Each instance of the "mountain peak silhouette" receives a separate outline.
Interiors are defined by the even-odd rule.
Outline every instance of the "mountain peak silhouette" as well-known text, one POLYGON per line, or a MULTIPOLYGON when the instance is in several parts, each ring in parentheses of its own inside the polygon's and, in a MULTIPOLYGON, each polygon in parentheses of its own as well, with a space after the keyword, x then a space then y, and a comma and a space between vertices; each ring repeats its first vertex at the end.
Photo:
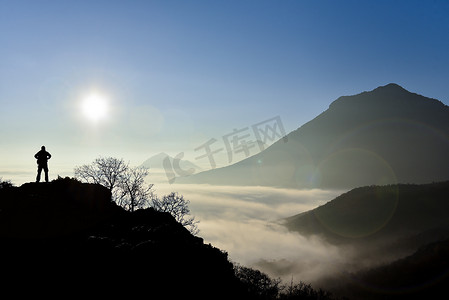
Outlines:
POLYGON ((251 185, 274 186, 293 188, 329 188, 346 189, 375 184, 420 183, 449 180, 449 117, 449 107, 437 100, 410 92, 396 84, 391 83, 370 91, 348 96, 343 96, 332 102, 327 110, 297 129, 287 135, 288 143, 281 139, 265 150, 255 155, 228 167, 207 171, 176 180, 181 183, 205 183, 223 185, 251 185))
POLYGON ((410 93, 410 92, 398 84, 394 83, 390 83, 383 86, 380 86, 371 91, 373 92, 392 93, 410 93))
POLYGON ((344 110, 348 108, 344 106, 355 106, 365 110, 376 108, 380 109, 384 109, 388 107, 395 107, 399 109, 406 109, 406 106, 417 106, 429 104, 429 103, 443 107, 445 106, 443 103, 435 99, 425 97, 419 94, 413 93, 394 83, 391 83, 384 86, 380 86, 371 91, 366 91, 355 95, 338 97, 339 98, 330 104, 329 108, 334 108, 343 106, 344 110), (387 106, 385 107, 379 107, 381 106, 387 106))

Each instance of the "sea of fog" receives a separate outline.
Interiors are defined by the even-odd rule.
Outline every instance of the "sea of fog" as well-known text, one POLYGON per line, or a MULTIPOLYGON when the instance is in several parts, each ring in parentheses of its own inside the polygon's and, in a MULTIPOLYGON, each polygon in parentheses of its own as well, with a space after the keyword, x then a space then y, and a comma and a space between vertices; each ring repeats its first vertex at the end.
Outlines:
MULTIPOLYGON (((253 186, 222 186, 168 183, 164 172, 153 171, 147 179, 148 183, 154 183, 154 192, 160 197, 173 191, 183 195, 190 203, 191 214, 199 221, 198 226, 200 231, 198 235, 203 238, 205 243, 209 243, 228 253, 230 260, 239 264, 256 268, 275 278, 280 278, 287 282, 292 279, 296 281, 313 282, 342 270, 347 270, 352 263, 348 256, 348 249, 342 249, 328 243, 316 237, 305 237, 295 232, 291 232, 281 225, 281 220, 290 216, 313 209, 333 199, 345 191, 335 191, 314 189, 310 190, 303 190, 253 186)), ((31 170, 18 170, 14 172, 2 174, 3 179, 9 179, 16 185, 35 180, 35 172, 31 170)), ((68 170, 60 176, 73 176, 72 171, 68 170)), ((55 179, 57 175, 50 173, 50 179, 55 179)))
POLYGON ((223 186, 184 184, 175 184, 160 183, 154 185, 155 193, 160 196, 176 191, 190 201, 191 212, 199 222, 198 226, 200 230, 198 235, 204 239, 205 243, 209 243, 228 253, 231 261, 247 266, 253 267, 265 272, 271 276, 289 282, 293 277, 294 281, 314 282, 339 271, 348 269, 348 249, 341 249, 325 242, 316 237, 305 237, 295 232, 288 231, 281 223, 282 219, 317 207, 331 200, 342 193, 342 191, 310 190, 301 190, 265 187, 243 186, 223 186))

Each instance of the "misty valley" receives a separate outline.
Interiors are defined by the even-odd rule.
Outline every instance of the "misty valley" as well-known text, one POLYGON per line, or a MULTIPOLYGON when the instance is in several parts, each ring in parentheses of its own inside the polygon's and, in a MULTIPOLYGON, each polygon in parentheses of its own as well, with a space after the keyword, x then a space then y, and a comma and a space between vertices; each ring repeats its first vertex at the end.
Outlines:
POLYGON ((449 270, 449 107, 437 100, 410 92, 395 83, 351 96, 342 96, 330 104, 327 110, 258 153, 225 167, 205 170, 186 160, 175 161, 185 169, 200 169, 197 173, 188 172, 167 183, 166 165, 173 165, 173 158, 163 153, 151 157, 139 166, 131 167, 123 160, 101 157, 89 165, 75 167, 74 178, 59 178, 47 183, 26 183, 18 187, 4 178, 0 185, 0 243, 5 272, 12 274, 7 284, 17 284, 20 280, 40 290, 48 284, 98 295, 140 295, 149 285, 154 295, 159 291, 167 298, 189 297, 203 299, 430 299, 448 294, 449 270), (120 176, 98 177, 115 168, 120 176), (119 275, 121 284, 110 287, 119 275))

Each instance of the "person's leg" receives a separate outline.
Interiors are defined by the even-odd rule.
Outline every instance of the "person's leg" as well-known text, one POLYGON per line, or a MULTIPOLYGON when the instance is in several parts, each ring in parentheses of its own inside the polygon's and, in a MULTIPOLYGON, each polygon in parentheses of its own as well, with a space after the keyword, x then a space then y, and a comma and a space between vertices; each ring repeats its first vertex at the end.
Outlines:
POLYGON ((45 173, 45 181, 48 182, 49 182, 48 173, 49 169, 48 171, 48 166, 44 166, 43 168, 45 173))
POLYGON ((37 184, 39 182, 40 182, 41 175, 42 169, 42 167, 40 166, 38 166, 38 171, 36 179, 37 184))

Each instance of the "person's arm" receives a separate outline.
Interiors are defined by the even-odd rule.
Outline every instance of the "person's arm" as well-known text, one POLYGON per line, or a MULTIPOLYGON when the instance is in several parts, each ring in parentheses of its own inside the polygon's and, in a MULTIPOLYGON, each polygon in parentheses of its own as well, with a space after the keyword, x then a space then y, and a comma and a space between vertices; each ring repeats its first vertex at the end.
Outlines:
POLYGON ((35 154, 34 157, 36 159, 38 159, 38 156, 39 152, 35 154))
POLYGON ((50 153, 48 151, 47 154, 48 159, 50 159, 52 157, 50 153))

